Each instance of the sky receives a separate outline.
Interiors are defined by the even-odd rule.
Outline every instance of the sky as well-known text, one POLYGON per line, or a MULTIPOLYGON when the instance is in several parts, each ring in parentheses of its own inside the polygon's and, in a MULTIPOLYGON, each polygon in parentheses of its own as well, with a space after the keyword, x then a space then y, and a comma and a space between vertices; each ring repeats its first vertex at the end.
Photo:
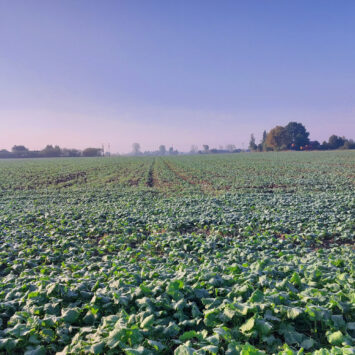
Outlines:
POLYGON ((0 149, 9 149, 16 144, 23 144, 32 149, 40 149, 49 143, 71 148, 99 147, 110 142, 111 152, 129 152, 133 142, 139 142, 143 150, 156 150, 160 144, 186 151, 194 144, 200 147, 204 144, 214 147, 229 144, 247 148, 251 132, 260 140, 263 131, 293 121, 304 123, 312 139, 325 140, 332 134, 355 138, 355 1, 351 0, 234 0, 230 1, 190 0, 173 1, 169 0, 106 0, 102 1, 86 0, 0 0, 0 149))

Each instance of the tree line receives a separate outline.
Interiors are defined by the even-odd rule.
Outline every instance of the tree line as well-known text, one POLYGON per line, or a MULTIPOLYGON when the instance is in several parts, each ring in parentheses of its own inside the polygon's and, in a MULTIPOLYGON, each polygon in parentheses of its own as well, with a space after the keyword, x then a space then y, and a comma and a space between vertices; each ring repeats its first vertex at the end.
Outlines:
POLYGON ((172 155, 176 155, 180 154, 178 150, 175 150, 172 146, 167 149, 165 145, 160 145, 158 149, 159 150, 151 151, 141 151, 141 147, 139 143, 133 143, 132 146, 132 152, 128 155, 141 156, 157 156, 172 155))
POLYGON ((64 157, 95 157, 103 155, 103 150, 100 148, 92 148, 90 147, 83 150, 73 149, 61 148, 57 145, 47 145, 44 149, 40 150, 30 150, 23 145, 14 145, 10 151, 4 149, 0 150, 0 158, 41 158, 64 157))
MULTIPOLYGON (((316 140, 312 141, 308 138, 310 134, 302 123, 290 122, 285 126, 277 126, 273 128, 268 132, 264 131, 261 141, 257 144, 253 133, 250 138, 249 147, 249 151, 271 151, 294 150, 298 151, 319 150, 355 149, 355 141, 347 138, 335 135, 331 135, 328 140, 321 143, 316 140)), ((85 150, 61 148, 57 145, 48 145, 41 150, 30 150, 23 145, 14 145, 10 151, 4 149, 0 150, 0 158, 41 158, 64 157, 93 157, 106 156, 111 154, 104 152, 103 148, 88 147, 85 150)), ((133 143, 132 148, 132 152, 128 155, 143 156, 174 155, 182 154, 171 146, 167 149, 165 145, 160 145, 157 151, 141 151, 141 147, 139 143, 133 143)), ((246 150, 238 149, 234 144, 228 144, 224 149, 221 145, 219 148, 211 148, 205 143, 200 151, 196 145, 192 145, 189 154, 200 154, 239 153, 246 150)))
POLYGON ((338 136, 333 134, 329 137, 328 141, 323 141, 322 144, 316 140, 312 142, 309 138, 309 133, 303 124, 295 122, 290 122, 284 127, 279 125, 273 128, 268 132, 264 131, 263 134, 262 139, 258 145, 253 134, 251 134, 249 145, 249 149, 252 151, 271 151, 294 150, 298 151, 307 150, 325 150, 348 149, 355 149, 355 141, 347 138, 338 136))
POLYGON ((211 148, 206 144, 202 145, 202 149, 199 149, 197 145, 192 145, 189 153, 180 152, 171 147, 167 150, 165 145, 160 145, 158 150, 152 151, 141 151, 141 147, 139 143, 133 143, 132 148, 132 152, 128 155, 141 156, 163 156, 168 155, 191 154, 205 154, 234 153, 238 153, 244 151, 240 149, 237 149, 234 144, 227 144, 224 149, 221 145, 218 149, 216 148, 211 148))

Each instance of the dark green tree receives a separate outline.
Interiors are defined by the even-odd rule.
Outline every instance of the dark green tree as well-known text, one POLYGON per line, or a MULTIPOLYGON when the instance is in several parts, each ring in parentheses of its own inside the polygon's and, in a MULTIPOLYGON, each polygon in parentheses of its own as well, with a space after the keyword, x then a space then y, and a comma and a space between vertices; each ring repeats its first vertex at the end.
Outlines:
POLYGON ((22 145, 16 145, 12 147, 12 152, 14 155, 14 157, 27 157, 29 154, 29 149, 22 145))
POLYGON ((254 134, 251 134, 249 145, 249 149, 252 151, 256 151, 257 150, 257 146, 255 142, 255 139, 254 134))
POLYGON ((268 150, 266 148, 266 140, 267 134, 266 130, 264 130, 261 142, 257 145, 257 149, 259 152, 264 151, 268 150))
POLYGON ((82 153, 83 156, 86 157, 96 157, 101 156, 102 152, 102 149, 100 148, 92 148, 91 147, 84 149, 84 151, 82 153))
POLYGON ((62 151, 60 147, 57 144, 54 148, 52 145, 48 145, 41 151, 41 155, 45 157, 59 157, 62 155, 62 151))
POLYGON ((333 135, 329 137, 328 144, 328 149, 337 149, 341 147, 346 143, 346 139, 345 137, 341 137, 336 135, 333 135))
POLYGON ((7 150, 6 149, 2 149, 1 151, 0 149, 0 158, 11 158, 13 154, 7 150))
POLYGON ((287 148, 290 149, 299 150, 309 144, 309 132, 307 132, 305 126, 300 123, 294 122, 290 122, 285 126, 285 130, 287 135, 287 148))

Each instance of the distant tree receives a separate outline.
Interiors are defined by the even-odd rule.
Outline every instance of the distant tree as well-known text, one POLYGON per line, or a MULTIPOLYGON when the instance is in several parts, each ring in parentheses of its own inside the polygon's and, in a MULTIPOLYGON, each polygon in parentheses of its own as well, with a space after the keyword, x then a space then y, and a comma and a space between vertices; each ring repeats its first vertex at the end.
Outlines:
POLYGON ((139 143, 133 143, 132 146, 132 153, 135 155, 139 155, 141 153, 140 150, 141 148, 139 143))
POLYGON ((45 157, 60 157, 62 153, 62 152, 59 146, 57 144, 54 148, 52 145, 48 145, 41 151, 41 155, 45 157))
POLYGON ((196 145, 192 145, 190 149, 190 153, 195 154, 198 152, 198 146, 196 145))
POLYGON ((3 150, 0 150, 0 158, 10 158, 14 155, 12 153, 5 149, 1 149, 3 150))
POLYGON ((30 151, 27 149, 29 148, 24 147, 26 146, 20 145, 14 145, 12 148, 12 152, 15 153, 21 153, 30 151))
POLYGON ((262 143, 265 143, 267 135, 266 129, 265 131, 264 129, 262 139, 262 143))
POLYGON ((173 146, 172 148, 171 146, 168 151, 168 154, 171 155, 178 155, 179 154, 178 150, 174 150, 173 146))
POLYGON ((266 148, 266 142, 267 132, 264 130, 262 138, 260 142, 257 146, 257 151, 262 152, 260 151, 264 151, 268 150, 266 148))
POLYGON ((166 149, 165 145, 160 145, 159 148, 159 154, 161 155, 165 155, 166 153, 166 149))
POLYGON ((331 148, 328 146, 328 142, 324 141, 323 142, 320 146, 319 149, 322 150, 326 150, 331 148))
POLYGON ((309 144, 309 132, 307 132, 305 127, 300 123, 294 122, 290 122, 285 126, 285 130, 287 135, 287 147, 288 149, 299 150, 309 144))
POLYGON ((85 157, 96 157, 101 156, 102 152, 102 149, 100 148, 92 148, 90 147, 83 150, 82 155, 85 157))
POLYGON ((328 149, 337 149, 343 146, 344 146, 345 142, 346 142, 346 138, 345 137, 341 137, 336 135, 333 135, 329 137, 328 142, 328 149))
POLYGON ((255 142, 255 139, 254 134, 251 134, 249 145, 249 149, 252 151, 256 151, 257 150, 257 146, 255 142))
POLYGON ((12 147, 12 153, 13 153, 15 157, 27 157, 29 154, 29 149, 22 145, 16 145, 12 147))
POLYGON ((341 149, 355 149, 355 141, 351 139, 347 140, 346 141, 342 147, 339 148, 341 149))
POLYGON ((229 152, 233 152, 236 148, 237 147, 233 144, 227 144, 226 146, 226 150, 229 152))
POLYGON ((203 145, 203 149, 204 153, 208 153, 209 151, 209 145, 203 145))
POLYGON ((261 151, 267 150, 266 149, 266 140, 267 134, 266 130, 264 130, 261 143, 261 151))
POLYGON ((307 146, 307 150, 316 150, 320 149, 320 145, 321 146, 319 142, 317 141, 310 141, 308 145, 307 146))
POLYGON ((267 150, 271 149, 272 150, 279 150, 286 149, 289 143, 288 136, 287 132, 285 128, 281 126, 276 126, 268 133, 266 138, 265 145, 267 150))
POLYGON ((80 157, 81 155, 81 151, 76 149, 69 149, 65 148, 63 149, 62 150, 62 156, 65 157, 80 157))

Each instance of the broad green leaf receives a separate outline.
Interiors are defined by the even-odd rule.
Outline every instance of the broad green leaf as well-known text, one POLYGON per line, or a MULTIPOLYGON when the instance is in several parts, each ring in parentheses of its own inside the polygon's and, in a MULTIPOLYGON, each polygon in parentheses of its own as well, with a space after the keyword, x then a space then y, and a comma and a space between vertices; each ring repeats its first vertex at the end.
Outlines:
POLYGON ((344 337, 341 331, 338 331, 328 334, 327 338, 330 344, 335 345, 341 345, 341 344, 343 341, 344 337))
POLYGON ((73 323, 79 318, 80 314, 78 310, 76 309, 69 309, 65 311, 64 310, 63 316, 63 320, 67 323, 71 324, 73 323))
POLYGON ((184 342, 191 339, 195 337, 197 337, 197 332, 193 330, 185 332, 178 338, 183 342, 184 342))
POLYGON ((255 324, 255 319, 253 318, 251 318, 248 320, 240 327, 240 331, 243 333, 249 332, 249 331, 253 329, 255 324))
POLYGON ((194 348, 189 347, 185 345, 180 345, 179 347, 175 349, 174 354, 175 355, 193 355, 193 354, 195 350, 194 348))
POLYGON ((45 347, 40 345, 34 348, 30 347, 25 350, 24 355, 45 355, 46 353, 45 347))
POLYGON ((142 321, 141 325, 141 328, 150 328, 154 322, 154 315, 151 315, 147 317, 142 321))
POLYGON ((299 308, 293 307, 288 309, 287 310, 287 318, 291 319, 295 319, 296 318, 303 313, 303 310, 299 308))
POLYGON ((307 350, 313 347, 314 343, 315 343, 313 339, 309 338, 307 340, 306 338, 303 342, 302 340, 301 347, 304 348, 306 350, 307 350))

